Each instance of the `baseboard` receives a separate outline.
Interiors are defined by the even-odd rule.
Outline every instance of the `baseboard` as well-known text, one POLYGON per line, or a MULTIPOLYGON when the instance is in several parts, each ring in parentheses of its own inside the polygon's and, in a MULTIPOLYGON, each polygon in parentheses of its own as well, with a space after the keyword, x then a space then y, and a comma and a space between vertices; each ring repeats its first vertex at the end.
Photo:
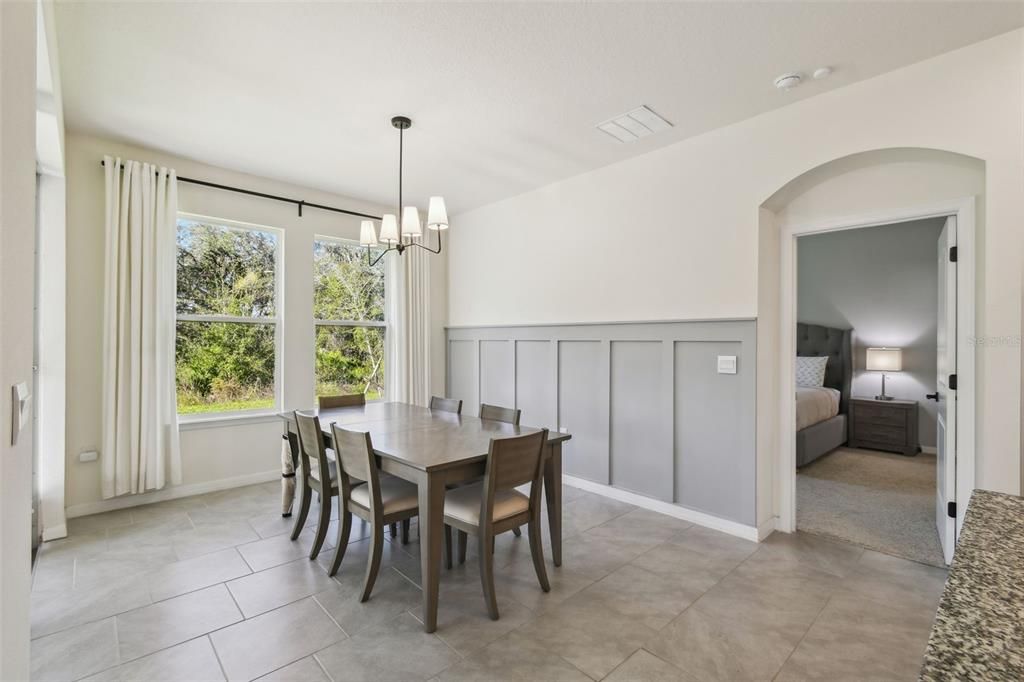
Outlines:
POLYGON ((44 528, 41 537, 44 542, 63 538, 67 536, 67 530, 66 523, 62 523, 51 527, 44 528))
POLYGON ((163 501, 277 480, 281 477, 280 469, 270 470, 216 480, 170 487, 157 491, 135 495, 124 496, 106 500, 75 505, 66 508, 67 519, 163 501))
POLYGON ((920 446, 921 452, 924 454, 937 454, 937 448, 934 446, 920 446))
POLYGON ((777 517, 773 516, 758 525, 757 529, 758 541, 762 541, 777 530, 777 517))
MULTIPOLYGON (((757 542, 762 539, 759 528, 724 519, 708 514, 610 486, 563 474, 563 482, 573 487, 637 506, 646 509, 691 522, 697 525, 726 533, 744 539, 757 542)), ((774 519, 772 519, 772 527, 774 530, 774 519)))

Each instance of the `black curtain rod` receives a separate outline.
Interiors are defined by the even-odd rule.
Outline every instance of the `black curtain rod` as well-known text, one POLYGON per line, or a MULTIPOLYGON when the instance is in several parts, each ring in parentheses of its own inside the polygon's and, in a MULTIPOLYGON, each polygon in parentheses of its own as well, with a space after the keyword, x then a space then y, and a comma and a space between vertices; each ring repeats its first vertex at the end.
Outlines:
MULTIPOLYGON (((298 209, 298 216, 302 216, 303 207, 307 207, 369 219, 380 220, 382 217, 363 213, 305 201, 221 184, 186 177, 178 176, 178 181, 216 189, 238 193, 296 205, 298 209)), ((105 166, 105 161, 101 159, 101 166, 105 166)), ((124 170, 122 165, 119 170, 124 170)))

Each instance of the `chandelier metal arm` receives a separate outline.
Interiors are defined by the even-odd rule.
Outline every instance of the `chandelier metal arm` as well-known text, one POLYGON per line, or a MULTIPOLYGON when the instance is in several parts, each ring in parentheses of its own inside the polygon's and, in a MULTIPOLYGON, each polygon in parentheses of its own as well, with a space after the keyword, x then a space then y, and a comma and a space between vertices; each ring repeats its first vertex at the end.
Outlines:
POLYGON ((377 258, 373 259, 371 252, 372 247, 366 246, 367 258, 367 264, 372 267, 379 263, 388 252, 396 251, 401 255, 408 247, 417 247, 434 254, 440 254, 442 251, 442 241, 441 230, 436 230, 438 237, 437 250, 416 242, 402 243, 390 246, 382 251, 377 258))

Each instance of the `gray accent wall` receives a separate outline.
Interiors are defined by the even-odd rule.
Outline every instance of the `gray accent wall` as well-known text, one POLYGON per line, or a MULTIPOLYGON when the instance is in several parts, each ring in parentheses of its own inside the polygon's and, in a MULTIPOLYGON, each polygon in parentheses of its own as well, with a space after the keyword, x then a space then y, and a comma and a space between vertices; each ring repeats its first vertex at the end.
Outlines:
POLYGON ((903 347, 903 372, 887 374, 887 393, 897 398, 918 400, 920 445, 933 448, 936 441, 936 405, 924 395, 935 390, 937 311, 937 241, 945 219, 936 218, 888 225, 805 236, 798 239, 798 320, 802 322, 852 329, 853 361, 853 395, 872 397, 880 392, 880 373, 865 371, 866 348, 876 346, 903 347))
POLYGON ((477 414, 480 401, 523 409, 522 424, 567 430, 573 437, 564 448, 565 473, 750 526, 755 526, 755 355, 756 323, 752 320, 733 320, 448 328, 448 396, 464 400, 464 414, 477 414), (737 355, 737 374, 718 374, 718 355, 737 355))

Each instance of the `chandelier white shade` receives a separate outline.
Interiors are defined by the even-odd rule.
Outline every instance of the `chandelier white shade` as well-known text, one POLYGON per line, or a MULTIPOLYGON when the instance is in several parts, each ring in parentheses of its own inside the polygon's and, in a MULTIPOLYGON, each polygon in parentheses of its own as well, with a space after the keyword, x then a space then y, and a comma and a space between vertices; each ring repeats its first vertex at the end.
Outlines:
POLYGON ((422 235, 422 228, 417 207, 407 206, 403 209, 402 230, 402 238, 414 238, 422 235))
POLYGON ((399 240, 397 217, 393 214, 386 214, 382 217, 379 241, 390 245, 395 245, 399 240))
POLYGON ((444 230, 448 229, 448 218, 445 203, 443 197, 437 196, 430 197, 428 210, 427 227, 433 230, 444 230))
POLYGON ((376 246, 378 243, 373 223, 371 220, 362 220, 360 228, 360 245, 365 246, 376 246))

